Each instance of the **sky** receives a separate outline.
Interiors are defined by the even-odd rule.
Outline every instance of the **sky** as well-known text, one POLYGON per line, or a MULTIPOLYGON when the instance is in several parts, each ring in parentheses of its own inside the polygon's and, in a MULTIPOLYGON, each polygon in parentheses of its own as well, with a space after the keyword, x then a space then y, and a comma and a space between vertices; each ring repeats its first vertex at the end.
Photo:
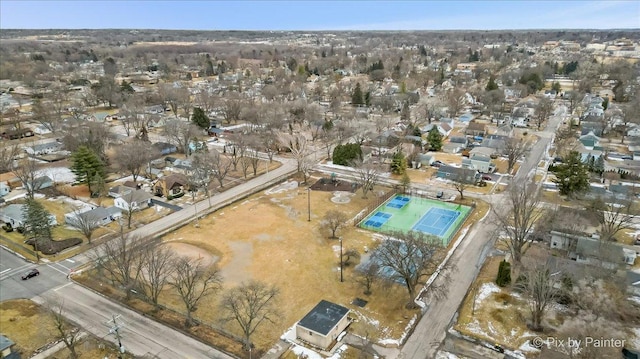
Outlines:
POLYGON ((309 0, 287 1, 251 1, 247 0, 225 1, 190 1, 172 0, 158 1, 114 0, 62 1, 0 0, 0 29, 96 29, 101 28, 198 30, 454 30, 549 29, 640 29, 640 0, 616 1, 612 0, 596 1, 532 1, 480 1, 476 0, 458 1, 315 1, 309 0))

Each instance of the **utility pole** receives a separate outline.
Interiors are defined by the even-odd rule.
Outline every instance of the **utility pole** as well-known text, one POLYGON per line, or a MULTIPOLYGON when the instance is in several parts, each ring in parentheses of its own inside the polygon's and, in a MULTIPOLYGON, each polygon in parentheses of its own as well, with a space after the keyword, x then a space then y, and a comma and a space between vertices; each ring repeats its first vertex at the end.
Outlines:
POLYGON ((110 327, 109 332, 110 334, 114 334, 118 342, 119 350, 118 358, 123 359, 122 354, 126 353, 125 352, 125 349, 121 342, 121 338, 119 330, 122 328, 117 324, 117 320, 120 316, 113 315, 111 320, 107 322, 107 324, 112 323, 114 324, 108 326, 110 327))
POLYGON ((342 237, 339 238, 340 246, 340 282, 343 282, 343 245, 343 241, 342 237))
POLYGON ((307 188, 308 194, 308 219, 309 223, 311 221, 311 217, 310 202, 310 196, 311 188, 309 187, 307 188))

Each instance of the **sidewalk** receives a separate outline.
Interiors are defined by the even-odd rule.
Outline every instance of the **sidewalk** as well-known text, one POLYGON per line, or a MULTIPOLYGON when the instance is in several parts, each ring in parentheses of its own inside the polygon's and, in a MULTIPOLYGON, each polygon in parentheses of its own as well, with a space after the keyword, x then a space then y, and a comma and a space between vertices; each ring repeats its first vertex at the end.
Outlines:
MULTIPOLYGON (((52 357, 57 353, 63 349, 66 348, 65 344, 63 341, 59 341, 58 343, 47 349, 31 357, 30 359, 46 359, 52 357)), ((87 333, 83 331, 79 334, 77 340, 78 344, 86 335, 87 337, 87 333)))

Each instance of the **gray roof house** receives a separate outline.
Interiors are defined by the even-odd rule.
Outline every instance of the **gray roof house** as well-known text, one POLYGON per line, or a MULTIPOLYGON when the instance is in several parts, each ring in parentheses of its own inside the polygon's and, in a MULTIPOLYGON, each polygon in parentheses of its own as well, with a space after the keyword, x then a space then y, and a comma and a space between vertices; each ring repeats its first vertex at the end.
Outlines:
POLYGON ((41 176, 34 179, 33 182, 29 182, 25 183, 25 185, 28 189, 32 189, 35 191, 43 189, 52 187, 53 185, 53 181, 50 177, 46 176, 41 176))
POLYGON ((479 171, 483 173, 491 173, 495 171, 495 166, 492 162, 490 157, 478 154, 472 154, 470 158, 462 158, 462 165, 467 167, 474 168, 479 171))
POLYGON ((141 189, 138 189, 131 192, 125 194, 117 198, 115 198, 114 202, 114 206, 125 211, 134 210, 139 210, 144 209, 148 207, 152 196, 151 194, 141 189))
POLYGON ((468 141, 466 137, 456 136, 452 137, 450 137, 449 142, 444 144, 442 148, 444 152, 449 153, 457 153, 461 151, 467 147, 468 145, 468 141))
POLYGON ((636 250, 630 246, 626 246, 613 242, 606 242, 596 239, 583 236, 551 231, 551 236, 550 247, 562 250, 567 251, 569 258, 578 262, 603 267, 609 269, 615 269, 620 266, 625 265, 633 265, 637 256, 636 250))
POLYGON ((322 299, 306 316, 297 323, 296 328, 296 337, 304 342, 316 347, 326 350, 330 349, 331 344, 335 342, 342 331, 344 331, 350 323, 348 317, 349 309, 345 307, 322 299))
POLYGON ((635 272, 630 270, 629 269, 626 273, 627 284, 628 292, 633 295, 638 296, 640 296, 640 273, 635 272))
POLYGON ((122 216, 122 210, 114 206, 106 208, 102 207, 97 207, 80 213, 76 212, 66 213, 65 216, 65 223, 72 226, 77 225, 79 222, 78 217, 80 217, 87 223, 92 222, 100 226, 107 225, 116 219, 122 216))
MULTIPOLYGON (((12 204, 3 208, 3 209, 0 213, 0 220, 5 223, 9 224, 14 228, 23 227, 25 223, 25 220, 23 212, 26 205, 24 204, 12 204)), ((57 225, 57 221, 55 215, 50 215, 50 225, 57 225)))
POLYGON ((51 142, 42 143, 38 144, 25 148, 25 152, 30 155, 34 156, 52 153, 61 150, 62 144, 56 141, 49 141, 51 142))
POLYGON ((20 359, 21 357, 18 351, 14 350, 15 343, 4 335, 0 334, 0 358, 7 359, 20 359))
POLYGON ((474 168, 462 167, 456 167, 444 165, 439 167, 437 172, 436 177, 453 181, 461 181, 471 183, 477 183, 480 179, 480 175, 478 171, 474 168))
POLYGON ((108 192, 108 196, 112 197, 113 198, 122 197, 120 196, 124 195, 136 189, 127 186, 121 185, 116 185, 118 186, 111 187, 108 192))

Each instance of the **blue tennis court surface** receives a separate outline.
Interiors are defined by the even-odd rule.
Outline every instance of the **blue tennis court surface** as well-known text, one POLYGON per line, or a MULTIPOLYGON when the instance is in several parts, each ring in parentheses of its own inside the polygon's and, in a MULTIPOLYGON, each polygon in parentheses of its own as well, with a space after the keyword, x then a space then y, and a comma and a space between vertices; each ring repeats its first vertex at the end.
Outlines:
POLYGON ((426 233, 442 237, 445 234, 460 215, 460 212, 441 208, 432 208, 413 226, 412 230, 420 231, 426 233))
POLYGON ((366 226, 370 226, 375 228, 379 228, 391 218, 391 214, 383 212, 378 211, 368 219, 365 223, 366 226))
POLYGON ((403 207, 410 201, 410 197, 399 196, 395 196, 392 200, 388 202, 386 206, 393 208, 399 209, 403 207))

